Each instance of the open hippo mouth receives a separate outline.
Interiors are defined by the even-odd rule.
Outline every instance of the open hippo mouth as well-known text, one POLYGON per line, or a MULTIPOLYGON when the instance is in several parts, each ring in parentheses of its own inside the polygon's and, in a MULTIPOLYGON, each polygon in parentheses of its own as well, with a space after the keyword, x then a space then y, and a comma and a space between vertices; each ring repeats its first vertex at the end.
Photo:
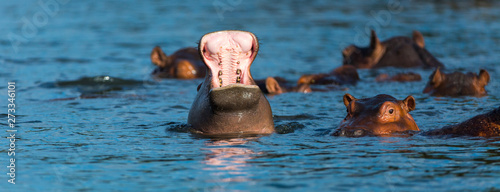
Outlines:
POLYGON ((250 73, 250 67, 258 52, 258 42, 256 37, 250 32, 238 31, 221 31, 210 33, 202 37, 200 41, 199 48, 200 53, 204 61, 208 68, 208 72, 207 77, 210 82, 209 88, 210 88, 209 98, 212 106, 219 108, 223 108, 227 110, 236 109, 243 109, 257 105, 261 96, 261 92, 259 88, 255 83, 250 73))

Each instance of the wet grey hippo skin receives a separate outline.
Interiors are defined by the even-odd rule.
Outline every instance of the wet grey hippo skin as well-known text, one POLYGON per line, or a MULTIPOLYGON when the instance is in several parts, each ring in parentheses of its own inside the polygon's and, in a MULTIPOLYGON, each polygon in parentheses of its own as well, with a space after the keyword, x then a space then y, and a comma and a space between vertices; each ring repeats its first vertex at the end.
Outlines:
POLYGON ((200 40, 198 49, 203 60, 207 67, 207 73, 203 83, 199 86, 198 93, 191 107, 188 118, 188 124, 198 133, 209 135, 234 134, 268 134, 274 132, 274 126, 271 108, 267 100, 253 79, 250 73, 250 67, 257 54, 259 46, 258 41, 253 33, 242 31, 219 31, 204 35, 200 40))

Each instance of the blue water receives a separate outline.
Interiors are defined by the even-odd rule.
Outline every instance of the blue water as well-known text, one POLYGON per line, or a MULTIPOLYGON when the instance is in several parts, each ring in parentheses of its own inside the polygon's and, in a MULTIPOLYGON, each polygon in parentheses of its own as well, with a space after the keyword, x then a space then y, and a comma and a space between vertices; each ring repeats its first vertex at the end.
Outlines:
POLYGON ((346 114, 341 97, 347 92, 358 98, 369 97, 383 93, 402 99, 411 94, 417 99, 416 111, 410 112, 422 130, 428 130, 459 122, 499 106, 500 97, 500 45, 500 1, 411 1, 407 0, 369 1, 261 1, 217 0, 200 2, 191 0, 177 1, 117 1, 69 1, 45 17, 43 9, 36 0, 0 1, 0 91, 4 96, 0 97, 2 139, 0 141, 1 191, 272 191, 276 190, 299 191, 328 190, 351 191, 431 191, 500 190, 500 140, 470 137, 439 138, 417 135, 405 138, 342 138, 329 136, 346 114), (187 46, 196 46, 200 37, 206 33, 219 30, 234 29, 251 31, 258 36, 261 44, 259 55, 252 66, 252 73, 256 80, 278 75, 294 82, 303 74, 326 72, 342 64, 341 49, 352 43, 363 46, 368 44, 368 28, 375 28, 381 40, 398 35, 410 36, 413 30, 422 31, 427 49, 446 65, 449 71, 476 72, 482 67, 490 72, 491 82, 486 88, 490 95, 483 97, 436 98, 421 93, 432 71, 417 69, 360 70, 361 81, 355 86, 342 87, 334 91, 305 94, 292 93, 268 97, 279 133, 257 138, 218 139, 200 138, 185 132, 182 127, 201 80, 153 80, 149 73, 155 68, 150 62, 149 53, 158 44, 168 53, 187 46), (8 164, 7 81, 16 81, 16 179, 16 185, 8 184, 8 164), (419 72, 425 80, 411 83, 377 83, 373 80, 379 73, 419 72), (23 31, 23 18, 38 25, 35 31, 23 31), (9 33, 22 37, 26 40, 14 47, 10 41, 9 33), (110 82, 101 77, 101 82, 92 82, 92 78, 101 76, 119 78, 125 82, 110 82), (387 3, 399 3, 400 7, 395 9, 387 3))

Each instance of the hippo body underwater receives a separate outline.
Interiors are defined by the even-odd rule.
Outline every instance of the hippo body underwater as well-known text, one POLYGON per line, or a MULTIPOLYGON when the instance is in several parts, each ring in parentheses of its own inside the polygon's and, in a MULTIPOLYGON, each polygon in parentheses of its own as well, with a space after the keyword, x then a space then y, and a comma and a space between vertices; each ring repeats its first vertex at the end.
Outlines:
POLYGON ((409 72, 407 73, 399 73, 392 76, 390 76, 387 74, 386 73, 378 75, 375 80, 377 82, 408 82, 421 81, 422 78, 421 77, 418 73, 409 72))
POLYGON ((354 45, 350 45, 342 51, 343 59, 343 65, 351 65, 357 68, 370 68, 393 67, 397 67, 406 68, 413 67, 434 68, 439 67, 444 68, 443 64, 437 60, 434 56, 425 49, 425 44, 424 39, 421 33, 417 31, 413 31, 413 38, 400 36, 391 38, 383 42, 380 42, 374 30, 371 31, 370 45, 367 47, 359 47, 354 45))
POLYGON ((300 85, 301 84, 308 84, 329 85, 343 85, 347 84, 350 85, 354 85, 360 80, 359 75, 356 68, 352 66, 341 66, 328 73, 322 73, 318 74, 304 75, 300 77, 297 83, 300 85))
POLYGON ((221 31, 206 34, 202 37, 199 44, 199 52, 207 68, 207 72, 204 81, 200 86, 196 97, 189 112, 188 123, 196 132, 206 135, 243 134, 269 134, 274 132, 274 126, 271 108, 267 100, 259 88, 254 81, 250 73, 250 67, 257 54, 259 47, 258 41, 253 33, 241 31, 221 31))
MULTIPOLYGON (((415 100, 411 95, 403 100, 398 100, 389 95, 378 95, 371 98, 357 99, 347 93, 343 98, 347 111, 347 116, 340 124, 338 129, 334 131, 332 135, 337 136, 347 136, 351 137, 370 136, 387 136, 408 135, 407 133, 415 132, 420 130, 409 112, 415 109, 415 100)), ((484 114, 478 115, 462 123, 448 126, 438 129, 424 132, 423 135, 434 135, 472 136, 491 137, 500 136, 500 107, 492 111, 484 114)))
POLYGON ((312 90, 311 88, 308 84, 290 85, 290 82, 289 82, 283 78, 277 77, 267 77, 266 79, 260 80, 255 80, 256 83, 259 87, 263 93, 271 95, 276 95, 289 92, 309 93, 313 91, 312 90))

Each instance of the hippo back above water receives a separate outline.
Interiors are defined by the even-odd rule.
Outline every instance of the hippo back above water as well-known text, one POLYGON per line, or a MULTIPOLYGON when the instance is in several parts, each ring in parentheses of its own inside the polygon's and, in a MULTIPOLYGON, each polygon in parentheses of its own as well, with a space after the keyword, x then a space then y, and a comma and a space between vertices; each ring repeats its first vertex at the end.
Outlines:
POLYGON ((404 68, 413 67, 434 68, 439 67, 443 68, 444 66, 431 54, 424 48, 424 39, 421 33, 417 31, 413 31, 413 38, 403 37, 394 37, 383 42, 380 42, 374 30, 371 31, 370 45, 367 47, 358 47, 354 45, 349 46, 342 51, 343 57, 343 65, 352 65, 358 68, 369 68, 392 67, 400 67, 404 68))

